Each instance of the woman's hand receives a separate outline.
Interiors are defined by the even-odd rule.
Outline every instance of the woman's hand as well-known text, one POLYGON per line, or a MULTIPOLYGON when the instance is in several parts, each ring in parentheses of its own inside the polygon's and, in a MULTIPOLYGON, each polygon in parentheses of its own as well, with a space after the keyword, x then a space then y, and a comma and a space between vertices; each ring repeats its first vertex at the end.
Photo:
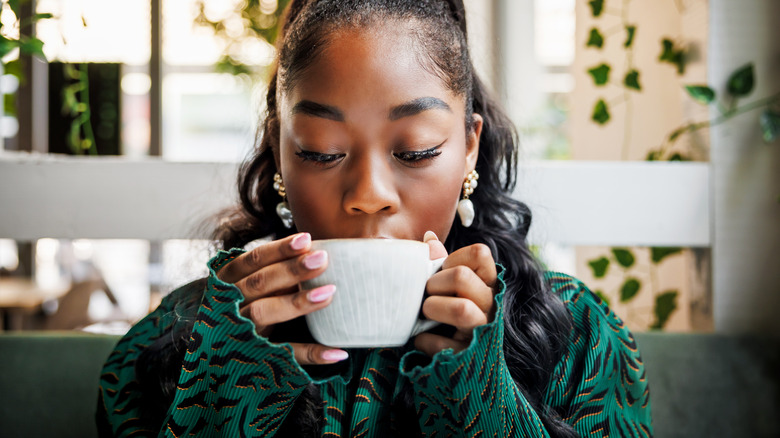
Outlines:
MULTIPOLYGON (((318 276, 326 269, 328 261, 325 251, 311 251, 311 236, 307 233, 299 233, 279 240, 267 243, 241 255, 222 268, 217 275, 221 280, 236 285, 245 298, 240 313, 254 322, 258 334, 268 337, 275 324, 285 322, 326 307, 332 300, 332 296, 335 292, 335 286, 327 285, 311 290, 298 291, 298 283, 318 276)), ((301 365, 334 363, 348 358, 344 350, 333 349, 317 344, 301 344, 291 343, 296 359, 301 365)))
POLYGON ((448 256, 445 248, 433 232, 427 232, 423 240, 430 245, 431 259, 446 257, 441 271, 433 275, 427 283, 426 290, 429 296, 423 303, 422 312, 427 318, 456 327, 455 335, 451 338, 423 332, 415 338, 415 347, 431 356, 444 349, 451 348, 457 352, 467 348, 471 340, 473 328, 487 323, 492 319, 495 310, 494 297, 494 289, 497 279, 497 273, 494 260, 488 247, 482 244, 475 244, 459 249, 448 256))

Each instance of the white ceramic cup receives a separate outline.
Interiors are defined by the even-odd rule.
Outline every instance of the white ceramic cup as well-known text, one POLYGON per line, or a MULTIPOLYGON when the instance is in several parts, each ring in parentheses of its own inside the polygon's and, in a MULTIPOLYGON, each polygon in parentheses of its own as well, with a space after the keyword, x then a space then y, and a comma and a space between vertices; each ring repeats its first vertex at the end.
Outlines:
POLYGON ((337 287, 332 302, 325 308, 306 315, 307 324, 314 338, 323 345, 346 348, 386 347, 403 345, 412 337, 435 326, 437 322, 418 319, 427 281, 441 266, 445 258, 430 260, 428 244, 419 241, 386 239, 334 239, 312 241, 312 250, 325 250, 328 254, 328 268, 317 278, 300 283, 300 289, 307 290, 333 283, 337 287))

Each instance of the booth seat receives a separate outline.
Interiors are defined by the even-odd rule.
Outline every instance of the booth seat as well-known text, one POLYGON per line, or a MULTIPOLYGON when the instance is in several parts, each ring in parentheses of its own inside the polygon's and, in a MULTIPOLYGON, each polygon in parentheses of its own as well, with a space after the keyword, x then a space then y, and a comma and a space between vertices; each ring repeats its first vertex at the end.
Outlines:
MULTIPOLYGON (((656 437, 780 437, 780 339, 712 334, 683 334, 639 333, 637 339, 645 364, 650 385, 653 422, 656 437)), ((0 437, 93 437, 97 435, 94 418, 99 373, 103 363, 119 337, 68 332, 22 333, 0 334, 0 437)))

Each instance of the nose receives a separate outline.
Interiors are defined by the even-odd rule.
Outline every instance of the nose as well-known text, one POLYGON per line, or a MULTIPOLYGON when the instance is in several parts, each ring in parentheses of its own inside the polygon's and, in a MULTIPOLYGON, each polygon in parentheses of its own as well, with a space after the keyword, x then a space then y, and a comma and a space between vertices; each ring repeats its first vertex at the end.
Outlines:
POLYGON ((373 214, 381 212, 388 213, 394 213, 398 211, 400 198, 396 186, 396 182, 391 168, 391 164, 381 157, 369 156, 373 154, 366 154, 367 156, 357 158, 350 167, 345 191, 343 197, 343 208, 349 214, 373 214))

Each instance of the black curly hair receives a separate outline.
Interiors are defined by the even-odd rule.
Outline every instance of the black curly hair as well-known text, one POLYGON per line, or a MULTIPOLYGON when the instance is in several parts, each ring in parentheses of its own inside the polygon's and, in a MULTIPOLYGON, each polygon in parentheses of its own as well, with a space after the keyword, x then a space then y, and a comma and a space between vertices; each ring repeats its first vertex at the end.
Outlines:
MULTIPOLYGON (((483 119, 477 168, 480 175, 479 188, 471 197, 477 211, 473 224, 466 229, 456 219, 444 244, 450 252, 477 242, 489 247, 496 261, 505 267, 506 292, 504 296, 504 353, 509 370, 516 384, 539 415, 551 436, 564 437, 577 436, 572 427, 561 420, 559 413, 544 404, 543 399, 554 367, 564 352, 571 328, 571 319, 562 302, 551 293, 543 277, 543 271, 527 246, 526 237, 532 220, 529 207, 511 197, 516 181, 518 143, 516 131, 501 107, 490 95, 474 70, 468 50, 465 12, 462 0, 292 0, 285 16, 278 51, 278 64, 269 84, 264 119, 259 131, 256 149, 239 171, 240 204, 221 221, 214 235, 224 248, 241 247, 256 238, 282 238, 296 231, 285 228, 274 211, 279 199, 273 187, 273 175, 277 171, 273 153, 279 146, 279 116, 277 112, 277 90, 289 90, 328 44, 335 30, 346 28, 369 28, 390 21, 414 20, 415 26, 408 26, 416 44, 420 64, 439 78, 455 95, 462 96, 465 106, 467 133, 472 127, 471 113, 480 114, 483 119)), ((144 375, 163 376, 164 383, 159 379, 143 379, 142 387, 149 386, 148 393, 172 401, 178 373, 150 372, 154 368, 174 367, 185 348, 171 348, 170 342, 185 344, 192 327, 191 323, 178 325, 173 336, 163 336, 138 359, 137 367, 144 375), (160 356, 174 354, 176 360, 160 356)), ((280 432, 284 436, 317 436, 323 421, 318 388, 311 384, 298 400, 280 432)), ((393 409, 409 421, 400 421, 419 435, 411 391, 407 391, 393 409)), ((303 321, 293 321, 284 332, 289 335, 306 331, 303 321)), ((163 413, 149 416, 149 421, 159 421, 163 413)))

